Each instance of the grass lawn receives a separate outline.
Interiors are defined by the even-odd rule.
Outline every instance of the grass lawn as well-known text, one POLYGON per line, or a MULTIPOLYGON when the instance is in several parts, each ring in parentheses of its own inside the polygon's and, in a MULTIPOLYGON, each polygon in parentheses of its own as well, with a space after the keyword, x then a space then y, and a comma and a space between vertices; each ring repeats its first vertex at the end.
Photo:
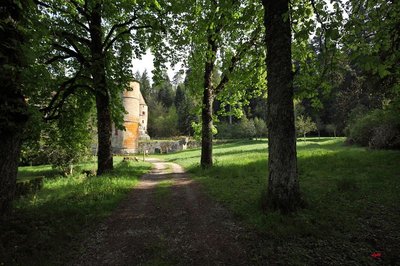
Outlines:
MULTIPOLYGON (((345 146, 342 138, 311 138, 306 141, 298 140, 298 166, 301 190, 308 206, 294 215, 284 216, 278 213, 262 213, 259 206, 261 192, 266 186, 268 172, 267 161, 267 141, 241 141, 214 146, 214 158, 215 166, 211 169, 203 170, 199 167, 200 153, 199 149, 185 151, 173 154, 162 155, 161 158, 181 164, 199 181, 203 184, 210 195, 226 206, 247 225, 260 233, 263 240, 257 244, 265 256, 278 263, 296 265, 324 265, 328 264, 355 265, 395 264, 400 262, 400 151, 378 151, 355 147, 345 146), (375 259, 370 256, 374 252, 381 252, 381 258, 375 259)), ((259 255, 255 255, 255 264, 259 255)))
MULTIPOLYGON (((136 162, 121 162, 121 158, 115 158, 115 170, 111 173, 98 177, 87 177, 81 173, 70 177, 61 177, 49 166, 20 167, 18 179, 28 179, 33 176, 45 176, 43 188, 34 194, 19 198, 14 203, 13 214, 1 221, 0 234, 0 265, 53 265, 66 264, 69 258, 79 247, 80 240, 91 230, 91 226, 108 216, 117 205, 138 182, 138 177, 149 171, 151 167, 150 163, 136 162)), ((83 164, 80 169, 90 169, 95 168, 95 164, 83 164)))

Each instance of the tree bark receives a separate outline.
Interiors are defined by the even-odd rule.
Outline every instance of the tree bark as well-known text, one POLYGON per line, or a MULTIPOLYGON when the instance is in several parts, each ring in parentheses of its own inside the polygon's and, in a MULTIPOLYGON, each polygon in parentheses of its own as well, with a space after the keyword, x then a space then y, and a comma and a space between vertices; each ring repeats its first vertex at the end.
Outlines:
POLYGON ((8 92, 1 92, 0 101, 0 110, 5 111, 1 116, 0 120, 6 119, 8 125, 4 125, 2 120, 1 122, 0 137, 0 215, 4 214, 11 207, 11 203, 14 198, 20 151, 21 147, 21 140, 23 129, 27 119, 26 106, 24 99, 21 94, 12 90, 18 89, 18 84, 14 84, 14 87, 8 87, 8 92))
POLYGON ((202 116, 202 139, 201 162, 201 168, 207 168, 212 167, 213 163, 212 149, 213 133, 212 135, 213 120, 212 116, 213 106, 213 94, 212 81, 213 62, 207 62, 205 66, 204 85, 203 97, 202 116))
POLYGON ((296 149, 296 139, 294 119, 293 92, 293 78, 291 58, 291 33, 290 22, 288 13, 289 0, 263 0, 262 3, 264 7, 264 25, 266 29, 266 37, 265 41, 267 50, 266 65, 267 65, 268 99, 268 107, 267 112, 268 116, 269 160, 268 158, 269 170, 268 187, 263 206, 266 209, 279 210, 283 213, 293 212, 302 204, 298 180, 296 149))
POLYGON ((213 112, 214 90, 212 82, 212 76, 214 68, 216 53, 218 48, 212 33, 208 33, 208 37, 209 57, 205 63, 204 82, 202 109, 202 139, 201 160, 200 164, 203 169, 207 168, 212 167, 213 163, 212 149, 213 133, 212 135, 213 119, 213 112))
POLYGON ((24 56, 22 52, 22 47, 24 40, 22 35, 18 29, 22 11, 14 2, 6 0, 0 4, 0 18, 2 21, 2 26, 0 29, 0 54, 3 58, 0 61, 0 215, 2 215, 11 208, 11 203, 14 197, 21 143, 23 128, 28 118, 26 102, 21 92, 21 82, 20 72, 24 62, 24 56))
POLYGON ((107 88, 105 68, 105 56, 102 45, 103 43, 103 35, 101 21, 101 15, 102 7, 100 3, 97 3, 92 11, 90 24, 92 64, 91 69, 95 92, 97 115, 98 143, 98 165, 97 176, 113 169, 113 161, 111 141, 112 131, 112 127, 110 107, 110 95, 107 88))

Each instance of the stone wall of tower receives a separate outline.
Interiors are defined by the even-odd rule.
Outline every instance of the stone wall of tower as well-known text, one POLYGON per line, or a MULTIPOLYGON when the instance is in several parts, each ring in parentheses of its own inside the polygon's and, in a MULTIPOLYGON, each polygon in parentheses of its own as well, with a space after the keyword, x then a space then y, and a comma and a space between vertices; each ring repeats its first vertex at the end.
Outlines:
POLYGON ((125 130, 119 130, 114 128, 112 139, 113 152, 117 154, 127 154, 136 153, 138 150, 138 143, 140 135, 142 130, 138 130, 143 127, 142 124, 145 124, 144 134, 147 130, 147 123, 148 111, 147 106, 140 91, 140 83, 134 81, 130 83, 130 89, 124 91, 122 97, 123 105, 127 113, 124 116, 124 124, 125 130))

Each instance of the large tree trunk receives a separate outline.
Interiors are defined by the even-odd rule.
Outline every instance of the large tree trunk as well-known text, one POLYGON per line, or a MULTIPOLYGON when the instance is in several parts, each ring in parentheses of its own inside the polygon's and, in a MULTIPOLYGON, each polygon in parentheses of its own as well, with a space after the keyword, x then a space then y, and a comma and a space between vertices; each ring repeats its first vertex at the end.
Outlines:
POLYGON ((284 213, 295 211, 301 203, 300 193, 298 180, 296 150, 296 138, 294 120, 293 91, 293 78, 291 58, 291 31, 288 10, 289 0, 262 0, 265 12, 264 15, 264 23, 266 30, 266 40, 267 54, 266 63, 267 67, 268 97, 268 115, 269 161, 269 171, 268 188, 264 207, 268 209, 279 210, 284 213))
MULTIPOLYGON (((27 119, 26 106, 24 99, 21 94, 11 91, 18 87, 18 84, 14 84, 13 87, 5 87, 5 89, 9 91, 3 91, 4 87, 2 89, 0 100, 0 108, 2 112, 0 119, 0 169, 0 216, 10 209, 11 203, 14 198, 20 151, 21 147, 21 139, 24 125, 27 119)), ((5 84, 2 79, 1 84, 5 84)))
POLYGON ((98 3, 94 8, 91 15, 90 30, 92 44, 91 45, 92 67, 92 72, 93 84, 95 91, 97 115, 98 145, 98 166, 97 175, 101 175, 105 172, 113 169, 113 162, 111 141, 112 129, 110 106, 110 95, 107 88, 105 69, 105 56, 102 45, 103 37, 101 22, 101 14, 102 6, 98 3))
POLYGON ((212 80, 211 82, 212 75, 213 63, 207 62, 205 67, 204 86, 203 96, 202 117, 202 138, 201 161, 201 168, 208 168, 213 165, 212 150, 212 146, 213 136, 212 132, 213 122, 212 116, 213 106, 213 95, 212 80))
POLYGON ((105 94, 97 93, 96 96, 97 121, 98 135, 98 166, 97 175, 100 175, 104 173, 113 169, 113 161, 111 141, 112 127, 110 111, 110 104, 109 95, 105 94))
POLYGON ((0 30, 0 54, 2 58, 0 66, 0 215, 3 215, 10 207, 14 197, 20 150, 20 146, 23 129, 28 117, 26 104, 23 96, 20 91, 22 81, 19 72, 23 64, 23 59, 22 48, 23 38, 18 29, 18 23, 21 18, 21 9, 12 1, 6 1, 0 3, 0 19, 2 23, 0 30))
POLYGON ((214 92, 214 88, 212 82, 212 78, 216 56, 217 50, 217 46, 213 32, 208 32, 208 44, 209 52, 207 60, 205 64, 204 81, 203 87, 202 118, 202 140, 201 161, 201 165, 202 169, 212 167, 213 163, 212 149, 213 133, 212 135, 213 119, 213 110, 214 92))

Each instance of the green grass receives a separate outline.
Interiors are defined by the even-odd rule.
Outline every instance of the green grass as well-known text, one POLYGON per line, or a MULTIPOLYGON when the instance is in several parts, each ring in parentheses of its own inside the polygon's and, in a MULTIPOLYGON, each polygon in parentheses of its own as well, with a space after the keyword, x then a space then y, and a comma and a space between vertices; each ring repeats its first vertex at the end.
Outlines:
MULTIPOLYGON (((123 163, 120 158, 116 158, 116 166, 114 171, 99 177, 88 177, 79 173, 69 177, 63 177, 55 174, 49 166, 22 167, 19 172, 19 179, 37 175, 42 176, 46 173, 43 188, 38 192, 19 199, 15 201, 13 213, 2 221, 0 240, 0 265, 45 265, 66 264, 70 256, 79 246, 79 241, 90 231, 92 226, 109 215, 117 205, 138 182, 138 177, 150 170, 151 164, 140 162, 123 163)), ((92 169, 94 164, 86 164, 82 167, 92 169)))
POLYGON ((242 141, 214 146, 214 167, 205 171, 199 167, 200 153, 199 149, 164 155, 161 157, 182 165, 198 180, 203 184, 210 195, 225 205, 246 224, 263 235, 266 243, 260 244, 265 256, 270 257, 283 264, 324 264, 328 263, 339 264, 375 264, 369 255, 374 251, 383 251, 383 262, 390 264, 400 260, 400 166, 400 151, 382 151, 368 150, 364 148, 345 146, 342 138, 310 138, 305 141, 298 141, 298 165, 301 190, 308 206, 294 215, 284 216, 278 213, 262 213, 260 206, 260 196, 265 187, 268 174, 267 161, 267 141, 242 141))

